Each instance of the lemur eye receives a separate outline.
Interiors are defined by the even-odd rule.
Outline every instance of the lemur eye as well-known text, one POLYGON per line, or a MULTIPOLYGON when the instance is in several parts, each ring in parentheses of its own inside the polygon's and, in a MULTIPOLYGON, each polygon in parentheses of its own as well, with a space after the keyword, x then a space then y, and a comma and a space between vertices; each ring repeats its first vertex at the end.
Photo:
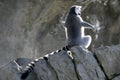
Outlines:
POLYGON ((79 12, 81 8, 79 7, 77 7, 77 9, 79 12))
POLYGON ((79 7, 77 7, 77 10, 79 10, 79 7))

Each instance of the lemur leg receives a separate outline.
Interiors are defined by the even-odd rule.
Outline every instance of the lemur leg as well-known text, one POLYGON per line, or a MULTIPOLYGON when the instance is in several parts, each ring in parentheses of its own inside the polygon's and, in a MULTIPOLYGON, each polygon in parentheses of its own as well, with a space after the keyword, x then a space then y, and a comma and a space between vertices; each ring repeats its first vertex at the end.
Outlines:
POLYGON ((90 35, 85 35, 83 38, 84 44, 83 44, 85 48, 88 48, 90 46, 92 39, 90 35))

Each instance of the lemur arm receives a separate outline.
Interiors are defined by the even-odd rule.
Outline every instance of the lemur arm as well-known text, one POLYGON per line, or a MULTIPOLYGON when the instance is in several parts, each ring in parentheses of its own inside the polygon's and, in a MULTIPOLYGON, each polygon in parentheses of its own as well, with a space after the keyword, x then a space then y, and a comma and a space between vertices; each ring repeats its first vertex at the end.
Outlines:
POLYGON ((89 28, 93 30, 95 29, 94 25, 91 24, 87 22, 84 21, 80 23, 82 27, 83 25, 85 28, 89 28))

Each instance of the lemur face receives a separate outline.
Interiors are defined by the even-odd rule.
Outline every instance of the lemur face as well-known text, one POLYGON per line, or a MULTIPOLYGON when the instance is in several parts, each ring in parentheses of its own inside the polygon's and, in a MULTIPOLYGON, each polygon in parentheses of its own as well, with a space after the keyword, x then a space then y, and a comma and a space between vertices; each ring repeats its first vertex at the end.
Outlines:
POLYGON ((82 14, 81 13, 81 8, 83 7, 79 6, 75 6, 75 13, 78 15, 82 14))
POLYGON ((81 9, 82 7, 81 6, 73 5, 70 10, 69 14, 71 14, 80 15, 81 13, 81 9))

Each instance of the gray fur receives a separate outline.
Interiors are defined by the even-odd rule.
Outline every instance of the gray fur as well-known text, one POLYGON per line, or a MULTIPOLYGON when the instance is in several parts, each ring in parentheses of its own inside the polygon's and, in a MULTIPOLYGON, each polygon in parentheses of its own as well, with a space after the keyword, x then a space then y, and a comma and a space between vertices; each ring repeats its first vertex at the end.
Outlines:
POLYGON ((81 11, 81 6, 73 5, 75 6, 72 6, 70 10, 67 18, 65 23, 67 39, 67 44, 73 46, 81 46, 87 48, 88 48, 92 40, 91 36, 89 35, 85 35, 85 33, 84 29, 87 28, 94 29, 94 26, 82 20, 81 15, 80 17, 81 11), (80 11, 77 11, 78 10, 80 11))

